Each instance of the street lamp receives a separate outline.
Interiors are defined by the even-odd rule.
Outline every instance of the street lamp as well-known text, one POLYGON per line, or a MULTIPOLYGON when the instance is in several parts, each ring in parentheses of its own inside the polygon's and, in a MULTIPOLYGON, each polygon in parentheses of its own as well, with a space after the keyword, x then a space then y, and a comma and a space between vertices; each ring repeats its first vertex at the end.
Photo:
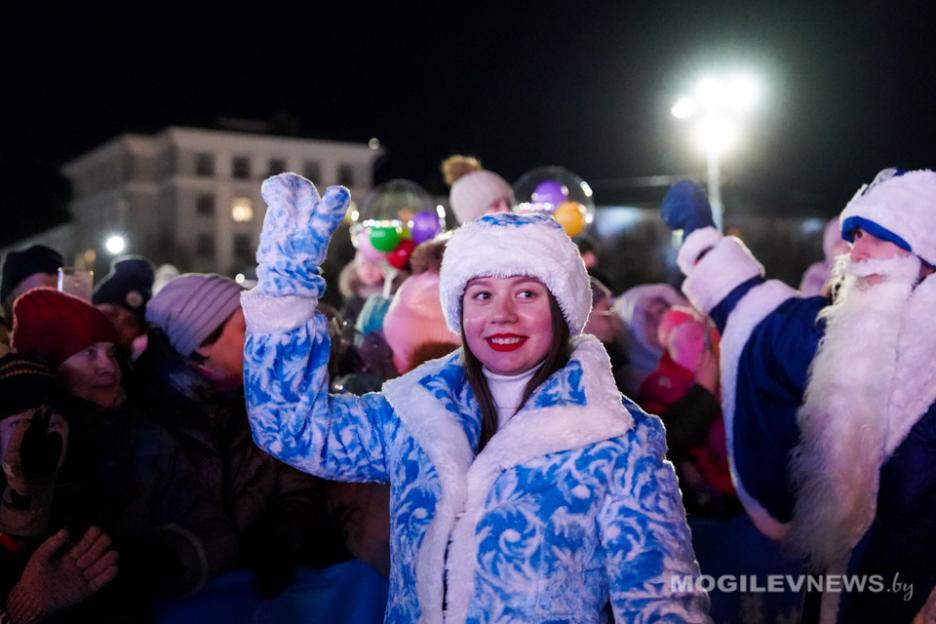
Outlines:
POLYGON ((112 255, 117 255, 122 253, 126 248, 126 238, 119 234, 113 234, 108 236, 105 242, 105 249, 112 255))
POLYGON ((755 110, 761 99, 761 87, 755 77, 739 74, 729 77, 706 77, 699 81, 691 95, 681 96, 671 108, 671 115, 680 120, 697 119, 696 136, 697 142, 706 155, 707 165, 707 188, 716 226, 721 230, 723 226, 723 207, 721 199, 720 164, 722 155, 736 144, 740 134, 739 121, 755 110))

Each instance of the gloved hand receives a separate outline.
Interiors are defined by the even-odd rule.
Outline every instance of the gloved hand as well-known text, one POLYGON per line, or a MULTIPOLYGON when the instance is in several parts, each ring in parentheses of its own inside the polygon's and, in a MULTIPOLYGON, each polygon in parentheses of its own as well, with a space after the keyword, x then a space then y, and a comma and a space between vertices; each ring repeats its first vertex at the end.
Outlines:
POLYGON ((711 207, 705 194, 699 186, 690 180, 680 180, 668 191, 661 204, 661 216, 664 222, 673 230, 682 229, 684 240, 694 230, 714 225, 711 207))
POLYGON ((344 217, 350 199, 349 190, 340 186, 329 187, 321 199, 313 183, 293 173, 284 173, 269 178, 262 184, 261 193, 268 206, 257 252, 259 289, 265 294, 275 296, 295 295, 318 298, 325 291, 325 281, 317 267, 324 261, 331 236, 344 217))
POLYGON ((117 553, 110 549, 111 539, 97 527, 91 527, 84 534, 78 543, 69 547, 67 531, 62 530, 43 542, 29 559, 21 576, 7 598, 7 612, 14 622, 38 622, 89 597, 115 578, 117 574, 117 553))
POLYGON ((7 484, 0 503, 0 530, 18 536, 36 536, 46 534, 48 525, 48 517, 54 491, 56 475, 61 461, 64 442, 62 432, 50 428, 53 412, 48 406, 41 406, 35 411, 28 424, 23 423, 14 430, 3 456, 2 465, 7 484))

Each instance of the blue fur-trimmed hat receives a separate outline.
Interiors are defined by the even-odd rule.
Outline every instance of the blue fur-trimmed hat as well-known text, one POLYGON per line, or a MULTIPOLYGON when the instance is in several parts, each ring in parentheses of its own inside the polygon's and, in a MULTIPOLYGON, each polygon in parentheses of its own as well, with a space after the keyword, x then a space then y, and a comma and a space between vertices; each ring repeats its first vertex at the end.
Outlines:
POLYGON ((846 206, 840 217, 842 239, 853 243, 855 231, 859 228, 876 237, 894 244, 903 249, 916 255, 929 265, 936 265, 936 172, 925 170, 908 171, 896 168, 890 168, 879 172, 872 182, 861 187, 846 206))
POLYGON ((146 305, 152 296, 152 290, 155 277, 155 268, 152 262, 143 256, 124 256, 113 261, 111 265, 111 271, 95 288, 92 298, 94 304, 112 304, 125 308, 143 319, 146 305))
POLYGON ((553 218, 539 214, 523 215, 505 212, 483 216, 458 228, 447 243, 440 271, 440 297, 447 325, 452 332, 459 334, 461 329, 462 298, 467 284, 471 279, 482 276, 509 277, 521 275, 533 277, 542 282, 556 299, 573 336, 580 334, 590 313, 592 297, 590 280, 576 245, 553 218))

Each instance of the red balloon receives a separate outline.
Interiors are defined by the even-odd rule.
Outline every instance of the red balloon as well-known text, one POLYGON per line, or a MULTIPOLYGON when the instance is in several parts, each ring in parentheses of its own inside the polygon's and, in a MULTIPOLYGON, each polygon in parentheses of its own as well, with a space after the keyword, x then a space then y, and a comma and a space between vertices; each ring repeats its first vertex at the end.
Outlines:
POLYGON ((417 245, 412 239, 401 239, 395 248, 386 254, 386 259, 389 264, 394 267, 401 270, 407 267, 411 254, 417 245))

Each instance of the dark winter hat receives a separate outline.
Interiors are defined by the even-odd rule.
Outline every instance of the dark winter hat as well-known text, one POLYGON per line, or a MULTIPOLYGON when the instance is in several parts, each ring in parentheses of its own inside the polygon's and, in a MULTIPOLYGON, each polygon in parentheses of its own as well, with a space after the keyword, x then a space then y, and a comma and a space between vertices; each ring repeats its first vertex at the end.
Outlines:
POLYGON ((69 357, 88 347, 100 342, 117 343, 114 326, 101 311, 78 297, 49 288, 41 287, 32 289, 17 298, 13 310, 13 328, 11 338, 12 349, 19 353, 31 353, 39 356, 56 369, 69 357))
POLYGON ((111 265, 111 271, 95 288, 92 299, 93 304, 111 304, 123 307, 142 318, 148 301, 152 296, 152 291, 155 275, 155 267, 148 259, 142 256, 124 256, 113 261, 111 265))
POLYGON ((0 397, 4 397, 0 404, 0 419, 43 404, 59 405, 63 403, 65 392, 57 375, 44 361, 33 355, 11 353, 0 358, 0 397))
POLYGON ((217 274, 207 274, 187 273, 169 281, 150 301, 146 309, 146 322, 159 326, 175 350, 187 358, 240 307, 240 296, 243 290, 234 280, 217 274))
POLYGON ((44 245, 34 245, 26 249, 8 252, 5 257, 2 269, 2 282, 0 282, 0 301, 6 300, 10 293, 26 278, 37 273, 56 274, 59 267, 64 266, 64 260, 60 253, 44 245))

